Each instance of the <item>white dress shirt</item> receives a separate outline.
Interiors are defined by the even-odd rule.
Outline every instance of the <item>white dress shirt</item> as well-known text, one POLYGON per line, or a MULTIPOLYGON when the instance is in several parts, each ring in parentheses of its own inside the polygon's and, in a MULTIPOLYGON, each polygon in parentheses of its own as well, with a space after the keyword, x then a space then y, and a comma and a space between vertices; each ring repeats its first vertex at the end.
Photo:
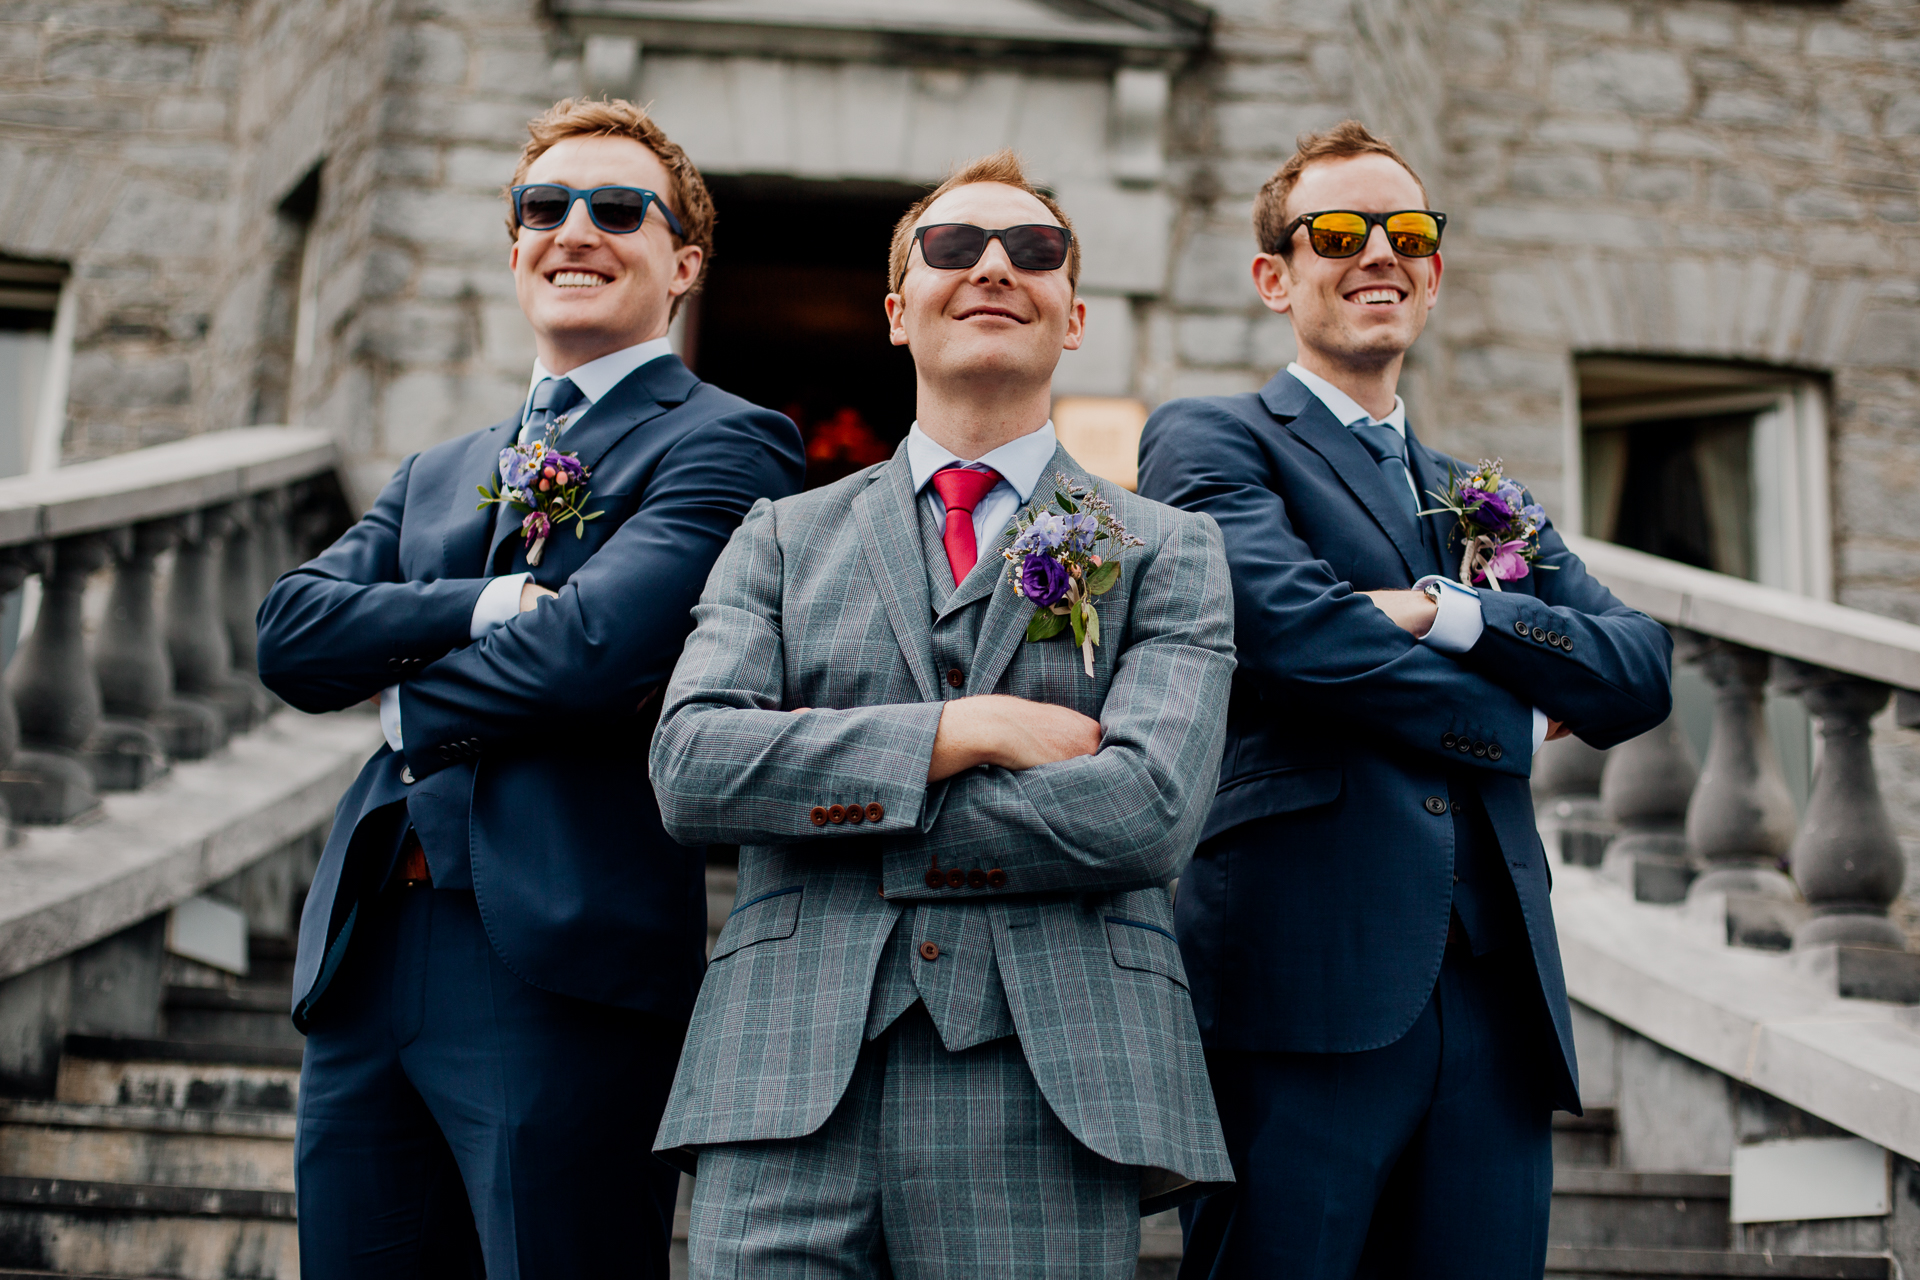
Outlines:
MULTIPOLYGON (((1429 582, 1437 582, 1443 587, 1434 619, 1420 641, 1441 652, 1463 655, 1475 645, 1484 631, 1484 617, 1476 590, 1442 575, 1426 575, 1415 583, 1416 589, 1424 589, 1429 582)), ((1342 390, 1296 363, 1289 363, 1286 370, 1316 396, 1344 427, 1366 424, 1389 426, 1406 440, 1405 405, 1396 394, 1393 407, 1385 418, 1377 419, 1342 390)), ((1537 707, 1533 709, 1533 751, 1537 753, 1548 731, 1548 718, 1537 707)), ((1408 466, 1406 475, 1418 509, 1425 509, 1408 466)))
POLYGON ((922 431, 915 421, 907 436, 907 454, 914 491, 923 493, 938 523, 944 528, 947 511, 943 500, 929 482, 936 471, 955 464, 972 469, 990 468, 1002 478, 976 505, 972 514, 977 549, 983 555, 998 539, 1022 504, 1028 502, 1058 445, 1053 425, 1049 419, 1039 429, 1001 446, 972 461, 961 459, 922 431))
MULTIPOLYGON (((584 400, 555 420, 557 433, 562 434, 601 398, 642 365, 673 353, 669 337, 661 337, 610 353, 579 366, 565 374, 583 394, 584 400)), ((524 572, 493 577, 477 599, 470 620, 470 639, 477 640, 518 613, 521 590, 530 575, 524 572)), ((379 717, 384 736, 395 752, 403 749, 398 684, 383 690, 379 698, 379 717)), ((521 440, 525 440, 533 390, 543 381, 554 376, 536 358, 521 416, 521 440)))

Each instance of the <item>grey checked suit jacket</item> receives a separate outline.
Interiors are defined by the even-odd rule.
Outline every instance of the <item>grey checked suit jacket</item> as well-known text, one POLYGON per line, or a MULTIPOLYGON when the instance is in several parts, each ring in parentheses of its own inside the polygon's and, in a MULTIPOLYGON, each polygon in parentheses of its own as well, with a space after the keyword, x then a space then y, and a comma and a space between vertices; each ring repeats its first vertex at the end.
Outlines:
MULTIPOLYGON (((1210 520, 1099 485, 1144 547, 1123 552, 1121 584, 1100 601, 1103 635, 1091 680, 1070 642, 1023 643, 1032 608, 1007 585, 1002 534, 936 615, 905 451, 824 489, 755 505, 716 565, 695 613, 696 627, 668 686, 650 763, 666 829, 682 842, 741 844, 738 904, 715 945, 656 1147, 689 1171, 697 1146, 805 1136, 826 1122, 846 1088, 861 1048, 877 961, 901 914, 930 905, 942 936, 963 941, 938 956, 947 989, 1003 987, 1018 1039, 1043 1096, 1070 1132, 1097 1154, 1143 1167, 1143 1197, 1183 1182, 1231 1181, 1165 889, 1191 857, 1217 779, 1233 660, 1230 582, 1218 530, 1210 520), (1069 706, 1102 722, 1099 753, 1019 772, 984 766, 932 785, 925 780, 944 700, 994 692, 1069 706), (1004 886, 929 887, 932 868, 1004 872, 1004 886), (973 653, 956 659, 941 646, 958 629, 978 635, 973 653), (985 610, 977 629, 956 627, 963 610, 985 610)), ((1033 497, 1050 497, 1054 470, 1090 483, 1068 453, 1058 450, 1033 497)))

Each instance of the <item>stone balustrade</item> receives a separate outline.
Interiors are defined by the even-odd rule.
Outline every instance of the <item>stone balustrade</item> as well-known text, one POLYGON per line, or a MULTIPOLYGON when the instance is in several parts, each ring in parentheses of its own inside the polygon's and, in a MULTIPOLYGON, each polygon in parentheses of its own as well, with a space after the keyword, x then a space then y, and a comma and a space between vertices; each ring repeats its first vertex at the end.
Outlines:
POLYGON ((1837 983, 1841 993, 1920 1004, 1920 960, 1888 913, 1903 886, 1906 864, 1873 768, 1870 723, 1897 694, 1900 724, 1920 720, 1920 626, 1784 592, 1590 539, 1568 538, 1593 572, 1624 601, 1668 625, 1676 637, 1675 663, 1693 663, 1713 691, 1714 707, 1706 758, 1700 762, 1676 719, 1607 753, 1597 772, 1593 750, 1572 742, 1550 744, 1536 772, 1535 791, 1544 833, 1557 837, 1564 861, 1595 865, 1644 903, 1685 903, 1695 912, 1724 917, 1728 943, 1770 949, 1790 949, 1837 983), (1819 747, 1810 795, 1799 821, 1763 710, 1766 690, 1799 698, 1818 726, 1819 747))
POLYGON ((201 759, 263 721, 277 704, 254 674, 254 615, 271 582, 338 532, 347 516, 335 470, 336 446, 325 432, 287 427, 257 427, 215 433, 32 476, 0 479, 0 594, 18 589, 29 576, 39 579, 39 607, 7 670, 7 696, 0 698, 0 799, 7 824, 57 825, 86 819, 99 809, 101 792, 139 791, 167 772, 173 761, 201 759), (84 602, 97 574, 110 571, 113 577, 95 636, 88 642, 84 602), (163 593, 158 569, 163 557, 171 560, 163 593))

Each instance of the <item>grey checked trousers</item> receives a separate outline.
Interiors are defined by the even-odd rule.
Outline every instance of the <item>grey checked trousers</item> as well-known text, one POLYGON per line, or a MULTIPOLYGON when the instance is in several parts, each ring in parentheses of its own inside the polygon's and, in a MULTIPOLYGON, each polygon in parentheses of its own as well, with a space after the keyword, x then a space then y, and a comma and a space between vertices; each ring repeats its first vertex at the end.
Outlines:
POLYGON ((1044 1101, 1014 1036, 1003 1037, 958 1053, 947 1052, 923 1006, 915 1004, 885 1033, 865 1046, 846 1092, 824 1127, 803 1138, 701 1148, 692 1206, 689 1245, 692 1275, 698 1280, 1124 1280, 1134 1276, 1139 1246, 1139 1169, 1102 1158, 1073 1138, 1044 1101))

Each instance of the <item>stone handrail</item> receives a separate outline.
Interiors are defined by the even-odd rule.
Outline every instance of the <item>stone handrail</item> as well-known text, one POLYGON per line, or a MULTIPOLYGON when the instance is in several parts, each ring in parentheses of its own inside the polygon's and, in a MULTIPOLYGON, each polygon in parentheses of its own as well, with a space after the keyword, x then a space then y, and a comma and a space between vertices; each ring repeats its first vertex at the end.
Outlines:
POLYGON ((7 671, 8 697, 0 697, 0 799, 11 822, 55 826, 97 812, 100 791, 140 791, 179 760, 198 760, 265 719, 277 704, 254 672, 254 613, 275 577, 313 553, 341 528, 345 518, 332 438, 317 430, 267 426, 220 432, 0 482, 0 594, 38 575, 41 598, 30 636, 24 636, 7 671), (88 645, 81 601, 95 573, 111 564, 115 572, 98 633, 88 645), (155 562, 171 553, 163 600, 155 562))

